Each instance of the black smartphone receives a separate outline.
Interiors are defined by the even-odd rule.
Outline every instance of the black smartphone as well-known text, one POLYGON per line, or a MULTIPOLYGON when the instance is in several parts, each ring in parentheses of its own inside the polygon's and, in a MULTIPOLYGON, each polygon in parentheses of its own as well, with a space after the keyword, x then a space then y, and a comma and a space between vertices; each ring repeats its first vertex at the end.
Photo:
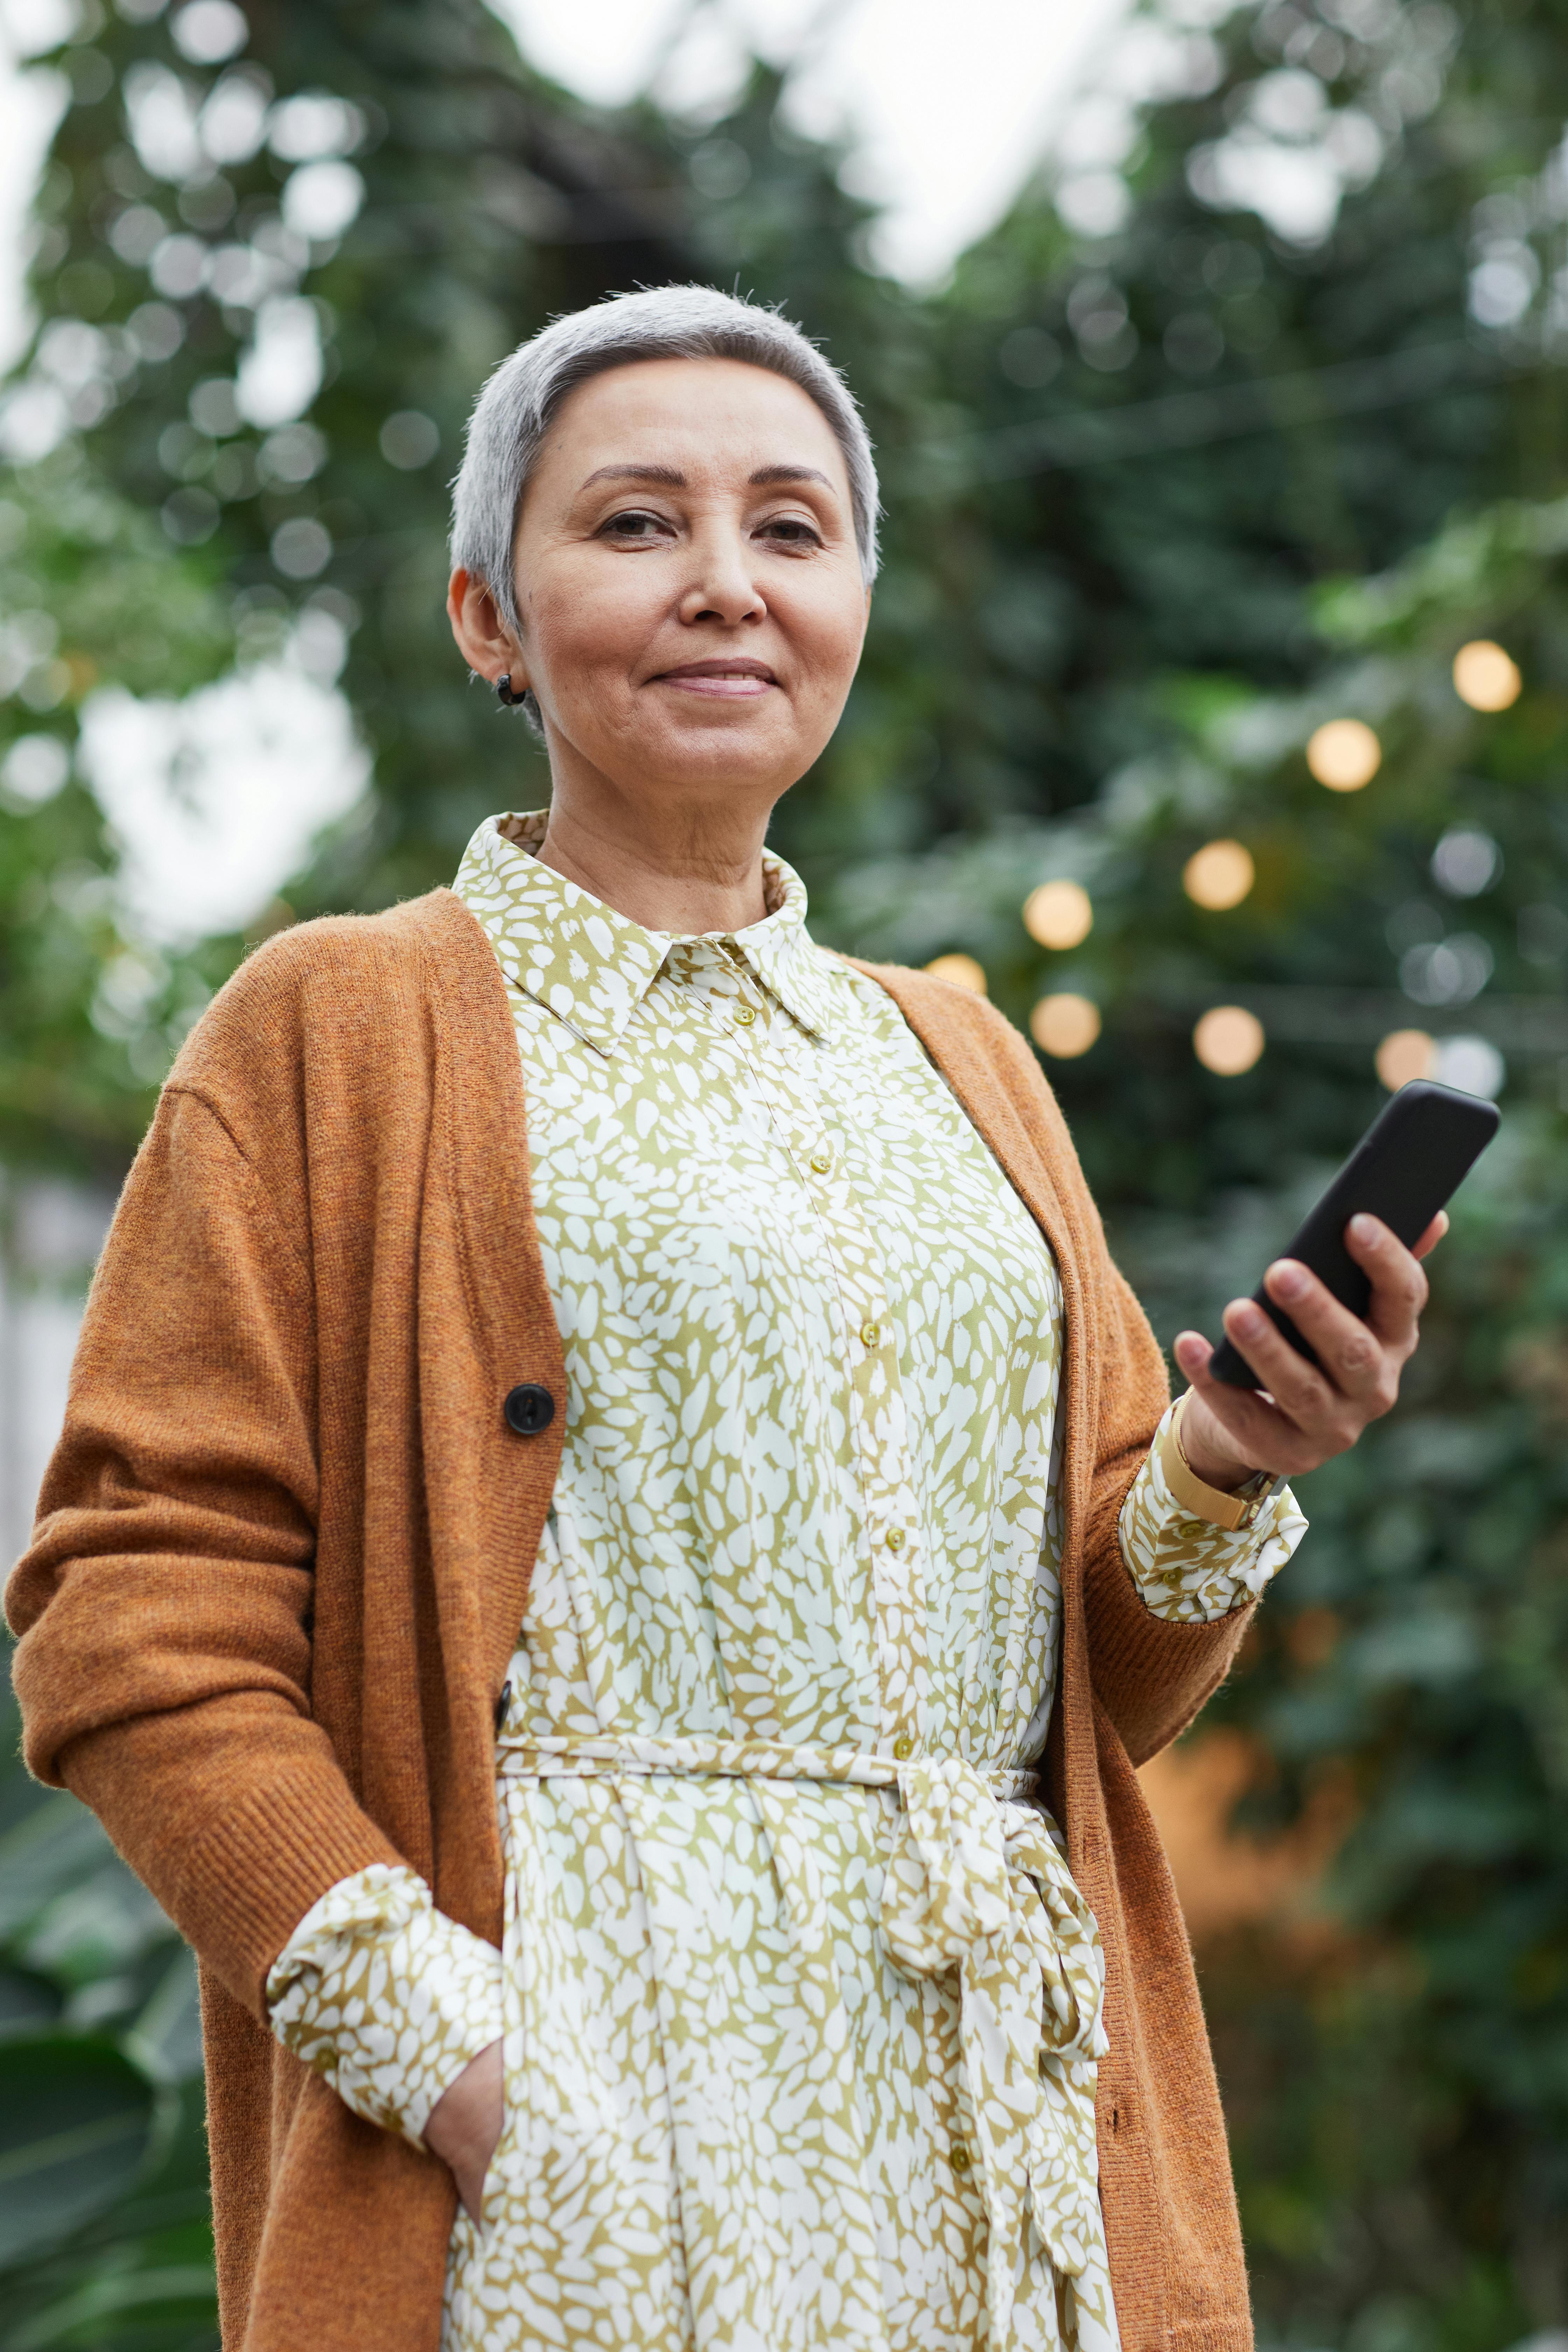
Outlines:
MULTIPOLYGON (((1378 1217, 1407 1247, 1415 1243, 1496 1133, 1500 1118, 1495 1104, 1427 1080, 1410 1081, 1393 1096, 1280 1255, 1297 1259, 1320 1276, 1335 1298, 1363 1318, 1372 1296, 1369 1277, 1349 1255, 1343 1237, 1350 1218, 1363 1212, 1378 1217)), ((1210 1360, 1211 1374, 1228 1384, 1249 1389, 1262 1386, 1233 1341, 1224 1337, 1210 1360)), ((1312 1347, 1260 1285, 1251 1297, 1300 1354, 1317 1364, 1312 1347)))

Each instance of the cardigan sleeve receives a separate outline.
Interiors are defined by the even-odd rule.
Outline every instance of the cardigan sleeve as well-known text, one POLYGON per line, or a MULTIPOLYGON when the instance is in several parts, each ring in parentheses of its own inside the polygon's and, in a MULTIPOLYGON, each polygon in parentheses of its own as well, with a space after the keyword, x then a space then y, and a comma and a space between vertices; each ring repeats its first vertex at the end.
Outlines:
POLYGON ((327 1888, 356 1871, 403 1859, 355 1800, 325 1733, 311 1718, 310 1633, 317 1507, 315 1322, 309 1269, 220 1118, 201 1097, 169 1087, 129 1179, 89 1297, 71 1381, 65 1427, 45 1479, 33 1540, 6 1592, 27 1763, 39 1779, 80 1796, 216 1977, 260 2017, 266 1972, 298 1923, 327 1888))

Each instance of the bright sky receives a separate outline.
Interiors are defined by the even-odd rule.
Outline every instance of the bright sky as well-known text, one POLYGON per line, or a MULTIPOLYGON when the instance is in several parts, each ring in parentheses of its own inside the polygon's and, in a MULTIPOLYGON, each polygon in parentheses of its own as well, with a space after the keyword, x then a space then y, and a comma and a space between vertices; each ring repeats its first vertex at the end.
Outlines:
POLYGON ((1067 97, 1127 8, 1125 0, 490 0, 538 67, 587 95, 611 103, 632 96, 662 65, 661 86, 677 102, 704 100, 731 85, 748 43, 772 61, 794 67, 793 110, 805 129, 852 131, 859 149, 855 184, 890 205, 880 257, 899 273, 920 280, 936 274, 996 218, 1043 151, 1067 97))

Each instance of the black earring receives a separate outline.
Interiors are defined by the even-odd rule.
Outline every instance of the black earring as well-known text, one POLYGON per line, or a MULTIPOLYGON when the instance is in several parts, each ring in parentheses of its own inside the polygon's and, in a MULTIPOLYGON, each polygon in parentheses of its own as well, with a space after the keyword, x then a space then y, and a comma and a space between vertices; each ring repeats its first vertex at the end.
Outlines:
POLYGON ((520 707, 525 697, 512 692, 510 672, 502 674, 497 681, 495 688, 499 701, 503 708, 510 709, 520 707))

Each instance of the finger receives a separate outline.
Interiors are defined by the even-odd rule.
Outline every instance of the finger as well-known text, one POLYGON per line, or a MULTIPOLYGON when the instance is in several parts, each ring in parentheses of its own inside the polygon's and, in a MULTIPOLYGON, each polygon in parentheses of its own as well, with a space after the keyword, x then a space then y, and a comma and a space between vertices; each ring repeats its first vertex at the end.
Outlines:
MULTIPOLYGON (((1209 1407, 1211 1424, 1217 1423, 1221 1444, 1232 1452, 1238 1462, 1258 1466, 1245 1440, 1247 1428, 1258 1426, 1258 1417, 1248 1412, 1254 1393, 1206 1377, 1215 1350, 1203 1335, 1189 1330, 1177 1336, 1173 1350, 1178 1365, 1187 1378, 1194 1398, 1209 1407)), ((1184 1423, 1182 1444, 1190 1462, 1193 1458, 1192 1439, 1196 1423, 1190 1411, 1184 1423)))
POLYGON ((1395 1354, 1378 1333, 1333 1297, 1322 1281, 1296 1261, 1279 1260, 1268 1269, 1264 1283, 1269 1297, 1286 1311, 1318 1357, 1323 1377, 1336 1398, 1352 1401, 1367 1413, 1382 1412, 1393 1400, 1390 1389, 1408 1347, 1395 1354))
POLYGON ((1450 1220, 1447 1210, 1438 1212, 1422 1235, 1412 1246, 1412 1255, 1418 1260, 1424 1259, 1446 1235, 1450 1227, 1450 1220))
POLYGON ((1207 1368, 1213 1353, 1208 1342, 1194 1333, 1184 1333, 1176 1340, 1175 1355, 1193 1389, 1202 1397, 1239 1456, 1258 1464, 1271 1475, 1296 1475, 1317 1465, 1323 1457, 1268 1397, 1217 1381, 1207 1368))
POLYGON ((1417 1259, 1379 1219, 1363 1213, 1352 1219, 1346 1228, 1345 1244, 1350 1255, 1370 1276, 1373 1293, 1365 1319, 1378 1338, 1404 1357, 1415 1346, 1418 1319, 1430 1294, 1427 1279, 1417 1259))
POLYGON ((1275 1468, 1309 1467, 1342 1444, 1336 1436, 1322 1444, 1317 1432, 1342 1402, 1327 1381, 1289 1344, 1251 1300, 1236 1300, 1225 1312, 1226 1334, 1243 1353, 1258 1384, 1255 1390, 1239 1390, 1215 1381, 1206 1370, 1201 1384, 1205 1397, 1232 1439, 1244 1435, 1268 1440, 1274 1451, 1268 1458, 1275 1468))
POLYGON ((1280 1412, 1300 1430, 1322 1440, 1329 1451, 1336 1451, 1346 1441, 1332 1432, 1346 1401, 1330 1375, 1311 1365, 1277 1328, 1271 1319, 1250 1298, 1231 1301, 1224 1315, 1226 1331, 1251 1366, 1260 1386, 1268 1391, 1280 1412))

